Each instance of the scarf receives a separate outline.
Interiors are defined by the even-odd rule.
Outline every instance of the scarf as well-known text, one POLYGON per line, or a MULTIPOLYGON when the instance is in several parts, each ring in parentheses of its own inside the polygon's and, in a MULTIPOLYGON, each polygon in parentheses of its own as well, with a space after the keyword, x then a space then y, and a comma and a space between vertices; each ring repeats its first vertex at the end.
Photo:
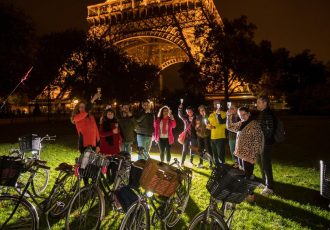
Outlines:
POLYGON ((248 120, 242 122, 241 127, 240 125, 239 131, 241 131, 253 120, 251 116, 250 116, 248 120))
POLYGON ((166 117, 164 117, 162 120, 162 134, 166 134, 167 133, 167 129, 166 128, 168 125, 169 117, 164 118, 166 117))

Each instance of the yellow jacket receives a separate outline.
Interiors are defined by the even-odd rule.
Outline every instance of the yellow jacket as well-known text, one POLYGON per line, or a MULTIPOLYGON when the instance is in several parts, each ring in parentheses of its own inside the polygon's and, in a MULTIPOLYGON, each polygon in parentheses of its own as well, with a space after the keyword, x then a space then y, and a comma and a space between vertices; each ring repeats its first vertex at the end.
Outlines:
POLYGON ((226 138, 225 132, 226 128, 226 113, 222 111, 220 111, 220 115, 223 120, 220 125, 216 112, 211 113, 208 119, 209 123, 212 127, 211 132, 211 139, 217 139, 226 138))

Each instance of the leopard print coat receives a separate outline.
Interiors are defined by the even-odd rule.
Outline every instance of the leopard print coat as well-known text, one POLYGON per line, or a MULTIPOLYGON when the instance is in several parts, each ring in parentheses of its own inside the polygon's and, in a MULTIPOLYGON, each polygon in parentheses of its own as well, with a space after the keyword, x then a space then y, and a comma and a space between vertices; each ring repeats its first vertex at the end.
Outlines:
POLYGON ((255 163, 258 155, 262 153, 264 146, 264 137, 263 133, 259 124, 256 120, 253 120, 242 129, 241 131, 239 130, 242 124, 242 120, 236 123, 232 123, 231 115, 227 120, 227 124, 226 125, 228 130, 237 133, 236 144, 234 155, 243 160, 253 164, 255 163))

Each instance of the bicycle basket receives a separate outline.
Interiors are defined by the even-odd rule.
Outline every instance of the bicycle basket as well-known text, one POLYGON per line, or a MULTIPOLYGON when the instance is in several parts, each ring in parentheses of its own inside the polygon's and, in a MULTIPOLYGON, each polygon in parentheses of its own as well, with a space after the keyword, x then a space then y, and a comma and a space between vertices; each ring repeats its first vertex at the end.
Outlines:
POLYGON ((214 169, 211 174, 206 186, 207 190, 210 192, 211 196, 217 200, 225 201, 233 203, 241 203, 245 199, 249 192, 253 190, 255 186, 246 179, 244 171, 237 169, 233 168, 228 165, 222 165, 214 169))
POLYGON ((5 156, 1 156, 0 159, 0 186, 6 186, 15 187, 17 180, 24 168, 24 165, 22 161, 15 158, 5 156))
POLYGON ((320 192, 321 196, 326 197, 324 198, 330 199, 330 166, 329 162, 321 161, 320 162, 320 192))
POLYGON ((23 152, 36 151, 40 151, 41 147, 41 142, 40 144, 41 139, 38 135, 34 134, 30 134, 32 135, 29 135, 21 137, 18 138, 19 146, 20 150, 23 152))
POLYGON ((76 163, 79 167, 79 173, 80 177, 96 179, 99 175, 103 167, 107 167, 109 163, 109 160, 104 156, 100 154, 98 154, 92 151, 85 151, 83 155, 82 153, 77 159, 76 157, 76 163))
POLYGON ((181 180, 180 173, 177 168, 160 162, 150 158, 147 161, 142 173, 141 177, 139 181, 141 187, 148 191, 151 191, 159 195, 163 196, 168 197, 172 196, 175 192, 181 180))

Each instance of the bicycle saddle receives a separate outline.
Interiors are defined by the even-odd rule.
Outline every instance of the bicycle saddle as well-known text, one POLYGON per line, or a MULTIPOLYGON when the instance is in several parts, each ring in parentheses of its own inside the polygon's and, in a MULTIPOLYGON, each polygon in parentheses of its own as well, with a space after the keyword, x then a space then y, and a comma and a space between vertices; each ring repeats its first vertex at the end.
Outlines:
POLYGON ((70 165, 64 162, 60 164, 59 165, 56 169, 55 167, 55 170, 60 171, 72 171, 73 169, 73 165, 70 165))

